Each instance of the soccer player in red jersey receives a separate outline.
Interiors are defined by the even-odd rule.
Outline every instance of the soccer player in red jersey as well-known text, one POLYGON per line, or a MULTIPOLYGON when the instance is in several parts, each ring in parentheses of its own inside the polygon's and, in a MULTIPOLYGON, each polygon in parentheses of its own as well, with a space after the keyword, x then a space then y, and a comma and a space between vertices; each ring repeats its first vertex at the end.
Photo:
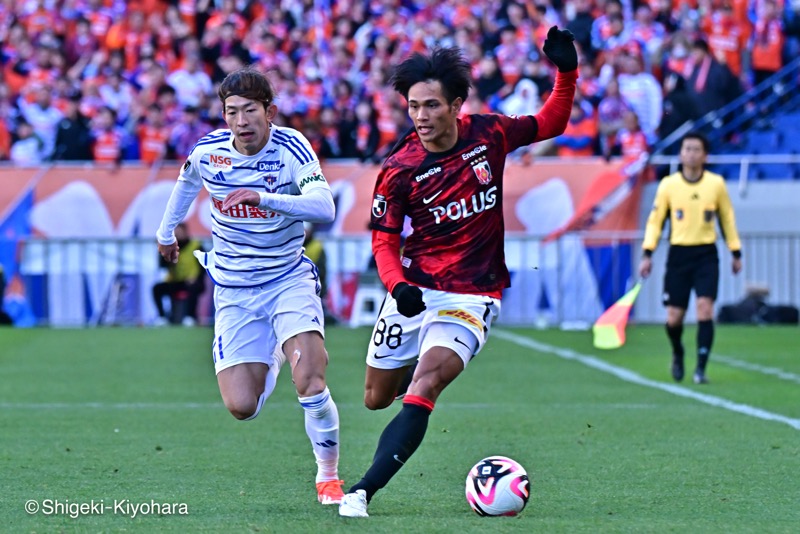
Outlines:
POLYGON ((401 139, 385 161, 375 187, 371 220, 373 250, 380 276, 389 291, 377 321, 367 355, 365 403, 370 410, 387 408, 399 394, 404 377, 414 368, 401 410, 382 432, 372 464, 362 479, 349 489, 338 510, 343 517, 367 517, 367 505, 375 493, 386 485, 421 444, 436 400, 443 390, 462 372, 472 357, 483 347, 493 318, 499 313, 502 290, 511 284, 504 259, 503 174, 507 154, 522 146, 561 135, 567 125, 575 93, 578 59, 571 32, 551 27, 542 50, 558 68, 555 87, 539 113, 534 116, 473 115, 457 118, 471 86, 470 66, 457 48, 437 49, 429 55, 414 54, 397 66, 392 79, 393 88, 406 98, 414 127, 401 139), (407 239, 401 255, 400 235, 406 216, 410 217, 413 231, 407 239))

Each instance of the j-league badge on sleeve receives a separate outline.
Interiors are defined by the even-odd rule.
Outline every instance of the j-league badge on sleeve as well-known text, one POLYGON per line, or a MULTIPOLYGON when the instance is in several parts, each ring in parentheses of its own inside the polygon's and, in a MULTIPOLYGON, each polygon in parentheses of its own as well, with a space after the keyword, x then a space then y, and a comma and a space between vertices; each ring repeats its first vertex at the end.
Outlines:
POLYGON ((376 195, 373 202, 372 211, 372 215, 377 218, 383 217, 386 212, 386 201, 384 196, 380 195, 376 195))

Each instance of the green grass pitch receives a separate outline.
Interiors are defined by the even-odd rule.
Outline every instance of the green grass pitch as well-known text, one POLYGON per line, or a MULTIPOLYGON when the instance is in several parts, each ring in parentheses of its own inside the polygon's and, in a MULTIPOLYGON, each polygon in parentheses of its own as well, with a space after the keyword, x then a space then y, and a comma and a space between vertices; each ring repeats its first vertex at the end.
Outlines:
MULTIPOLYGON (((608 353, 592 349, 590 333, 497 328, 484 350, 438 401, 423 445, 400 473, 370 504, 370 519, 340 519, 335 507, 321 507, 315 500, 313 458, 287 368, 282 371, 278 387, 255 422, 236 422, 221 405, 210 357, 210 328, 47 330, 0 330, 0 514, 3 532, 334 532, 439 533, 531 532, 552 533, 642 532, 761 533, 797 532, 800 524, 800 348, 797 328, 718 327, 707 386, 671 382, 667 341, 662 327, 629 326, 627 346, 608 353), (463 489, 466 472, 478 459, 495 453, 518 459, 532 478, 532 497, 526 510, 517 518, 480 518, 468 508, 463 489), (73 503, 185 503, 188 515, 128 515, 113 511, 77 517, 25 513, 26 501, 73 503)), ((329 384, 340 411, 342 451, 340 475, 351 484, 368 468, 380 432, 398 407, 372 413, 362 406, 365 350, 370 331, 329 328, 327 347, 330 354, 329 384)), ((684 333, 689 355, 694 352, 694 328, 684 333)))

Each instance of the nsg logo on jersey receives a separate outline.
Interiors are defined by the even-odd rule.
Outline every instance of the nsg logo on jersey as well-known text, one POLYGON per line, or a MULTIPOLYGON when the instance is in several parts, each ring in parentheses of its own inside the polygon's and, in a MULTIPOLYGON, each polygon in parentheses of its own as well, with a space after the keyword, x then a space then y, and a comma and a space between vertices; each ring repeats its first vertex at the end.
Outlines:
POLYGON ((223 156, 214 154, 209 155, 210 164, 215 168, 232 168, 232 161, 231 157, 227 156, 223 156))

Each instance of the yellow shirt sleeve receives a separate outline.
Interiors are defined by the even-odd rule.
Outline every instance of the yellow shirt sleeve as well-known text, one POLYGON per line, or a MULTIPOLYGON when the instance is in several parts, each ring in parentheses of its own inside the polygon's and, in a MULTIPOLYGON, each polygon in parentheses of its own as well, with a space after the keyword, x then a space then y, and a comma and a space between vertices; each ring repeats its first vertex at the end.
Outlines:
POLYGON ((645 230, 645 235, 642 247, 643 250, 654 251, 658 244, 669 209, 669 199, 667 193, 667 184, 668 178, 663 178, 657 189, 652 209, 648 217, 645 230))
POLYGON ((736 228, 734 211, 730 199, 725 183, 721 181, 720 188, 718 210, 719 223, 723 236, 730 251, 735 252, 741 250, 741 242, 736 228))

